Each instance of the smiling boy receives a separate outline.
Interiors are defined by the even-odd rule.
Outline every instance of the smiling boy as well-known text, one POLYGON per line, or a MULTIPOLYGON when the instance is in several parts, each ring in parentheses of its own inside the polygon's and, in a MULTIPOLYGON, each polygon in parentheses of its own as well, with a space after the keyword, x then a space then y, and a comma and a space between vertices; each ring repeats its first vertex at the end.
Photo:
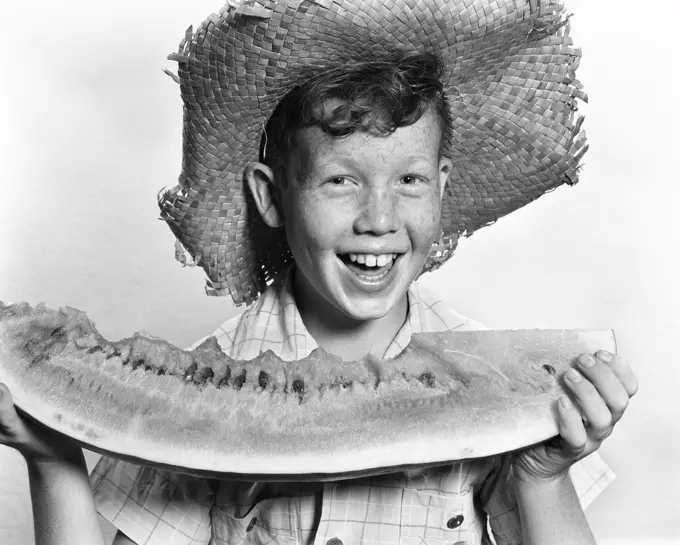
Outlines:
MULTIPOLYGON (((437 67, 434 59, 413 56, 395 61, 394 67, 371 64, 370 73, 378 80, 362 89, 349 77, 346 69, 326 72, 322 84, 315 80, 315 90, 325 84, 329 97, 314 106, 308 127, 293 130, 286 163, 272 167, 259 161, 246 167, 246 176, 258 210, 266 224, 272 228, 285 227, 289 245, 295 261, 294 289, 296 303, 307 330, 320 346, 347 359, 357 359, 370 351, 381 358, 405 321, 408 307, 407 290, 420 271, 440 230, 440 214, 442 197, 451 167, 451 160, 440 153, 446 119, 436 113, 444 110, 443 101, 437 97, 437 67), (429 75, 429 99, 425 93, 420 96, 422 115, 414 124, 391 128, 391 117, 399 113, 398 109, 381 111, 376 107, 389 91, 386 86, 398 76, 407 84, 417 70, 429 75), (362 122, 367 129, 356 130, 351 109, 370 108, 362 122), (344 102, 339 96, 351 85, 363 95, 351 103, 344 102), (319 122, 336 124, 335 132, 341 134, 354 128, 353 134, 335 136, 323 130, 319 122), (380 129, 395 131, 382 135, 380 129)), ((360 65, 354 67, 354 77, 368 69, 360 65)), ((296 101, 289 97, 280 108, 284 109, 296 101)), ((309 90, 306 86, 296 90, 303 97, 309 90)))
MULTIPOLYGON (((179 185, 159 195, 162 215, 178 239, 178 257, 184 261, 184 248, 209 276, 208 292, 252 305, 214 333, 226 355, 247 360, 270 348, 287 360, 303 358, 318 346, 349 360, 371 353, 386 358, 399 354, 414 332, 481 328, 414 281, 419 275, 444 263, 452 254, 459 236, 513 211, 562 183, 573 182, 585 146, 573 115, 577 91, 572 71, 578 55, 562 32, 561 10, 555 2, 496 1, 492 2, 389 0, 373 3, 352 0, 288 0, 230 5, 183 42, 177 55, 185 108, 184 163, 179 185)), ((19 419, 4 394, 0 422, 6 431, 3 441, 19 449, 28 460, 38 543, 98 543, 95 509, 118 529, 115 543, 380 545, 507 544, 594 544, 582 509, 612 480, 612 473, 595 452, 621 417, 638 384, 622 358, 602 351, 579 358, 581 372, 571 372, 566 383, 576 405, 563 396, 557 409, 561 437, 519 452, 420 471, 329 483, 254 483, 206 480, 141 467, 103 457, 88 484, 79 450, 58 448, 35 429, 19 419)))

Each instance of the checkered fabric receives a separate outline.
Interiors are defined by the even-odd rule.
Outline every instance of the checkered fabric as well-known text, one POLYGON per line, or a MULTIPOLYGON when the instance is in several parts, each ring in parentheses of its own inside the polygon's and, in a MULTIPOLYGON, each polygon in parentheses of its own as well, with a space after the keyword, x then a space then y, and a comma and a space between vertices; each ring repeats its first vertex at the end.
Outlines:
MULTIPOLYGON (((495 542, 499 545, 522 543, 521 529, 507 455, 420 471, 329 483, 250 483, 201 479, 143 467, 105 457, 95 467, 91 478, 97 510, 102 515, 139 545, 435 545, 485 545, 495 542)), ((276 280, 248 310, 224 324, 213 334, 226 354, 239 359, 251 359, 270 348, 286 360, 299 359, 308 355, 318 345, 306 330, 294 301, 291 268, 286 275, 276 280)), ((433 331, 483 329, 481 325, 454 312, 438 297, 415 282, 408 291, 408 318, 386 352, 385 357, 395 356, 409 343, 412 333, 433 331)), ((584 508, 614 479, 613 473, 597 454, 593 454, 572 467, 571 476, 584 508)))

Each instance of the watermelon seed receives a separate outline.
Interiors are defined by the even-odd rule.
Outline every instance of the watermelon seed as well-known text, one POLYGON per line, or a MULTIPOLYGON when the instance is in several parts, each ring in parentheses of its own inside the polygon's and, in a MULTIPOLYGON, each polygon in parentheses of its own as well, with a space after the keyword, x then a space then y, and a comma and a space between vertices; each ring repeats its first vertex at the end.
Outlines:
POLYGON ((555 371, 554 367, 548 364, 545 364, 541 367, 545 370, 551 375, 555 375, 555 371))
POLYGON ((293 392, 298 394, 299 401, 301 404, 303 396, 305 392, 305 388, 304 381, 301 379, 295 379, 293 382, 292 386, 293 388, 293 392))
POLYGON ((185 372, 184 377, 183 377, 185 382, 191 382, 197 370, 197 364, 194 362, 189 366, 185 372))
POLYGON ((421 374, 419 378, 420 382, 427 385, 428 387, 433 388, 434 388, 435 384, 435 380, 433 375, 429 372, 424 372, 426 373, 421 374))
POLYGON ((295 379, 293 382, 293 391, 296 393, 304 393, 304 381, 301 379, 295 379))
POLYGON ((24 344, 23 349, 24 351, 29 352, 33 347, 38 345, 38 340, 33 338, 31 338, 24 344))
POLYGON ((204 382, 210 380, 214 379, 214 373, 212 368, 210 367, 206 367, 202 370, 202 374, 203 380, 204 382))
POLYGON ((227 366, 226 372, 224 377, 220 380, 217 386, 218 389, 226 385, 229 385, 229 383, 231 376, 231 368, 227 366))
POLYGON ((159 368, 157 371, 157 375, 164 375, 166 374, 166 370, 162 368, 159 368))
POLYGON ((244 384, 246 380, 246 370, 244 369, 241 373, 241 374, 236 377, 235 378, 233 383, 234 387, 236 390, 240 390, 244 384))
POLYGON ((119 349, 115 349, 112 355, 112 357, 119 357, 121 360, 122 365, 125 366, 129 361, 130 352, 128 349, 125 354, 125 356, 119 349))
POLYGON ((213 378, 214 374, 211 367, 205 367, 198 372, 193 374, 193 380, 194 384, 200 385, 204 385, 207 381, 209 379, 213 378))
POLYGON ((104 351, 103 350, 102 346, 96 345, 87 350, 86 354, 93 354, 100 351, 104 351))
POLYGON ((66 332, 62 326, 56 328, 52 331, 50 335, 51 337, 55 337, 59 339, 63 338, 66 334, 66 332))
POLYGON ((259 386, 263 389, 265 389, 268 383, 268 375, 265 370, 261 370, 259 374, 258 379, 259 386))
POLYGON ((30 365, 33 365, 41 363, 47 359, 48 359, 48 354, 44 352, 39 354, 31 361, 30 365))
POLYGON ((122 355, 120 351, 116 348, 114 348, 113 352, 110 353, 106 355, 105 359, 110 359, 114 357, 119 357, 122 355))
POLYGON ((141 359, 137 359, 132 362, 131 364, 132 370, 136 370, 139 367, 143 365, 144 365, 145 361, 142 357, 141 359))

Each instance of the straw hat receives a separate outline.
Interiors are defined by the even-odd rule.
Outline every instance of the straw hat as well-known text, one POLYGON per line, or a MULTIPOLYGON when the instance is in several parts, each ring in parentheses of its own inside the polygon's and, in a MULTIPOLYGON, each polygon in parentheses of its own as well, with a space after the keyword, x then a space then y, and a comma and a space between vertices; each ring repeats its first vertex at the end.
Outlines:
POLYGON ((251 304, 292 259, 283 229, 272 230, 261 221, 243 177, 247 163, 258 160, 263 128, 280 100, 310 72, 304 70, 373 59, 398 49, 436 53, 446 66, 443 80, 454 125, 453 144, 449 151, 454 165, 442 203, 441 234, 423 268, 423 272, 437 268, 451 257, 460 236, 467 236, 564 183, 576 183, 580 160, 586 150, 585 135, 579 130, 583 119, 576 114, 577 100, 588 100, 574 76, 581 54, 568 37, 568 21, 560 0, 232 0, 216 15, 211 15, 193 34, 190 27, 177 52, 167 58, 179 62, 178 80, 184 104, 183 160, 178 186, 159 192, 161 215, 177 238, 176 258, 184 263, 201 265, 208 277, 206 292, 211 295, 230 295, 236 304, 251 304))

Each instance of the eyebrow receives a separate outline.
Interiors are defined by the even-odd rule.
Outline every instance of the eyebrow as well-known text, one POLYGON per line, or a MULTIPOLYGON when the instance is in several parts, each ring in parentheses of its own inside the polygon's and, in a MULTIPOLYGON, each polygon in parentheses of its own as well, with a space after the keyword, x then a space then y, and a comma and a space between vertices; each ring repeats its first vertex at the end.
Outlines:
POLYGON ((431 158, 420 155, 415 155, 417 156, 407 156, 403 157, 403 162, 409 164, 414 164, 423 163, 429 165, 431 161, 431 158))

